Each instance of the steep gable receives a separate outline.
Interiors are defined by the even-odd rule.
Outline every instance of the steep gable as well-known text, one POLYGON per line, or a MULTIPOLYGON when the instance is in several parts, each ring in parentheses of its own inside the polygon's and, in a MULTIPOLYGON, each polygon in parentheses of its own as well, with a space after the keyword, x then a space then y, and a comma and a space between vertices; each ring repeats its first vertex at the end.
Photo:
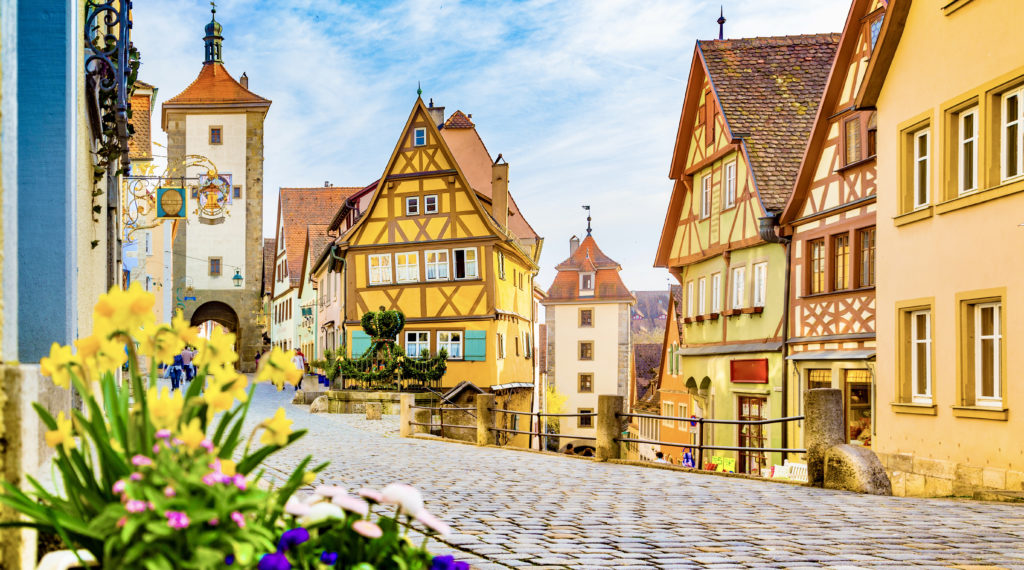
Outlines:
POLYGON ((591 235, 588 235, 570 256, 556 267, 557 273, 554 281, 548 290, 546 301, 605 300, 616 300, 635 302, 635 298, 623 282, 620 275, 621 266, 602 252, 591 235), (593 295, 581 296, 580 289, 580 272, 595 272, 593 295))
POLYGON ((279 247, 286 255, 288 274, 291 287, 298 287, 303 266, 303 253, 306 243, 306 232, 309 225, 327 225, 347 198, 362 188, 355 187, 316 187, 314 188, 281 188, 279 200, 280 225, 278 229, 284 240, 283 247, 279 247))
POLYGON ((222 107, 239 108, 269 108, 272 102, 254 93, 234 79, 221 63, 209 63, 204 65, 196 79, 179 94, 164 102, 162 106, 162 125, 166 131, 168 111, 180 108, 222 107))
POLYGON ((309 281, 309 277, 312 273, 314 269, 314 264, 322 251, 332 242, 332 238, 327 234, 328 228, 328 224, 312 224, 307 226, 306 237, 302 259, 301 280, 299 290, 299 296, 301 297, 306 294, 306 288, 313 286, 309 281))

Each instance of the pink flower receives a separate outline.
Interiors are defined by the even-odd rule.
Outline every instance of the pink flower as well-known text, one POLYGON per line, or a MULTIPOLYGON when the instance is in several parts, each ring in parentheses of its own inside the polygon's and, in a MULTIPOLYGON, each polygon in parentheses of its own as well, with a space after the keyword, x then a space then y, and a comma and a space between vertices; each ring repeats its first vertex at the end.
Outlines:
POLYGON ((138 467, 150 466, 154 463, 151 458, 141 455, 136 455, 132 457, 131 462, 134 465, 138 467))
POLYGON ((184 512, 172 511, 167 511, 165 514, 168 519, 168 524, 171 528, 180 529, 187 528, 191 522, 188 517, 184 512))
POLYGON ((169 485, 164 489, 164 493, 166 497, 172 497, 176 496, 176 493, 174 489, 169 485))
POLYGON ((366 520, 357 520, 352 525, 352 529, 358 534, 367 538, 373 539, 381 537, 383 533, 382 529, 376 524, 366 520))
POLYGON ((219 523, 219 519, 215 518, 214 518, 209 521, 208 520, 208 525, 211 526, 217 526, 219 523))
POLYGON ((159 444, 154 444, 154 445, 152 449, 154 454, 155 454, 159 453, 160 447, 159 449, 159 444))
POLYGON ((155 434, 157 438, 164 439, 169 439, 172 435, 170 430, 166 429, 160 429, 162 430, 158 430, 155 434))
POLYGON ((148 506, 146 502, 141 500, 128 500, 125 506, 126 510, 130 513, 138 513, 143 512, 147 510, 148 506))
POLYGON ((452 529, 448 525, 426 510, 425 508, 415 516, 415 519, 433 531, 443 536, 446 536, 450 534, 452 529))
POLYGON ((216 472, 222 472, 222 465, 220 460, 221 459, 217 458, 207 465, 212 470, 216 472))
POLYGON ((297 500, 293 497, 288 499, 284 507, 285 513, 298 517, 305 516, 309 514, 311 507, 307 504, 297 500))
POLYGON ((201 446, 209 452, 213 452, 213 443, 208 440, 204 439, 200 444, 201 446))
POLYGON ((220 481, 219 474, 211 472, 203 476, 202 481, 206 486, 212 486, 220 481))
POLYGON ((239 528, 244 528, 246 525, 244 516, 238 511, 233 511, 230 516, 233 521, 237 524, 239 528))
POLYGON ((338 495, 346 494, 346 490, 342 487, 338 486, 326 486, 322 485, 314 488, 314 493, 322 497, 331 498, 338 495))
POLYGON ((236 474, 233 478, 233 482, 236 487, 240 490, 245 491, 247 487, 247 483, 245 477, 240 474, 236 474))
POLYGON ((366 488, 358 489, 358 495, 362 497, 372 503, 378 504, 384 502, 384 498, 382 494, 378 491, 373 489, 366 488))
POLYGON ((347 511, 358 514, 365 517, 368 513, 369 509, 369 505, 362 499, 346 494, 342 495, 337 495, 333 497, 332 502, 336 505, 347 511))
POLYGON ((118 528, 122 528, 126 523, 127 521, 127 517, 122 517, 117 521, 116 525, 118 528))
POLYGON ((142 474, 138 472, 135 472, 130 475, 130 479, 133 481, 139 481, 143 478, 142 474))
POLYGON ((112 493, 120 495, 125 491, 126 487, 126 482, 123 480, 118 480, 112 487, 112 493))

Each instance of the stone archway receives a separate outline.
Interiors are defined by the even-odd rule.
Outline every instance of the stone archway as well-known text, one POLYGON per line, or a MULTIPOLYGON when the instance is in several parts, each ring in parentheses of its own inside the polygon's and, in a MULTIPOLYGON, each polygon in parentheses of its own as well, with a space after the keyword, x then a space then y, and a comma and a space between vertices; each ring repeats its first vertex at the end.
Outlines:
POLYGON ((208 321, 216 322, 237 335, 239 331, 239 319, 234 309, 228 304, 218 301, 209 301, 201 305, 193 311, 190 321, 190 326, 197 326, 202 323, 208 321))

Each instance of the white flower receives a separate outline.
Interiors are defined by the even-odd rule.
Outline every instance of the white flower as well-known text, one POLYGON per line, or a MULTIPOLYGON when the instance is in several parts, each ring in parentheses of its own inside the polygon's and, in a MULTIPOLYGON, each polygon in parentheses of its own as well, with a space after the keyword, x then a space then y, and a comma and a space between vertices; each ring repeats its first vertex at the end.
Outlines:
POLYGON ((316 503, 310 507, 308 514, 299 519, 299 523, 303 526, 315 524, 328 519, 345 519, 345 512, 339 507, 331 503, 316 503))
POLYGON ((314 493, 321 496, 329 499, 339 495, 347 494, 347 491, 343 487, 337 486, 328 486, 322 485, 314 488, 314 493))
POLYGON ((429 512, 425 509, 422 509, 415 517, 416 520, 420 522, 433 531, 443 536, 446 536, 450 534, 452 529, 445 523, 429 512))
POLYGON ((323 502, 328 501, 323 496, 313 493, 303 498, 302 502, 307 505, 312 505, 323 502))
POLYGON ((364 517, 369 513, 369 506, 364 500, 345 494, 341 495, 337 495, 332 499, 332 503, 347 511, 358 514, 364 517))
POLYGON ((381 492, 384 504, 392 504, 400 506, 400 513, 404 514, 411 517, 415 517, 424 509, 424 505, 421 493, 416 489, 408 485, 402 484, 390 484, 384 488, 381 492))
POLYGON ((308 515, 311 509, 311 506, 292 497, 289 498, 284 507, 285 513, 295 516, 300 517, 308 515))

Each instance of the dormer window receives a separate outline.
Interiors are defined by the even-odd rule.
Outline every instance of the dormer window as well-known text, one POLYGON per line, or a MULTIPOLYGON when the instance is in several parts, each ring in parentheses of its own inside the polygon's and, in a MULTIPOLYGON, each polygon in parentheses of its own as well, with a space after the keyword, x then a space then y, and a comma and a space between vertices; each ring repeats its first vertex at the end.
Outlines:
POLYGON ((593 294, 594 288, 594 272, 589 272, 585 273, 580 273, 580 283, 579 287, 581 295, 586 293, 593 294))
POLYGON ((426 128, 415 128, 414 131, 414 146, 426 146, 426 128))

